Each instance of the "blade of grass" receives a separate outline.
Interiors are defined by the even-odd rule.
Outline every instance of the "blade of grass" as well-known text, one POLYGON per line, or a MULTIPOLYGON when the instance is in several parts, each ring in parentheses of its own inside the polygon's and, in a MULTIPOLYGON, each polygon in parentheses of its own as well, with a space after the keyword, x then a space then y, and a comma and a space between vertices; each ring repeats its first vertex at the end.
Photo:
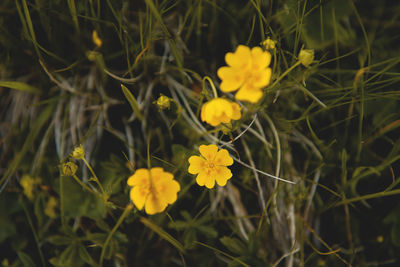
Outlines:
POLYGON ((133 111, 140 121, 143 121, 143 116, 140 111, 139 106, 136 100, 136 99, 129 90, 129 89, 122 84, 121 83, 121 87, 123 92, 131 107, 133 111))
POLYGON ((185 252, 183 245, 177 240, 170 235, 161 228, 149 220, 143 217, 141 217, 140 220, 145 226, 149 228, 156 233, 161 237, 173 245, 174 247, 178 249, 178 251, 184 254, 185 252))
POLYGON ((38 88, 22 82, 10 81, 0 81, 0 87, 5 87, 16 90, 27 92, 31 93, 38 94, 42 91, 38 88))
POLYGON ((20 163, 25 155, 32 146, 34 142, 44 125, 49 119, 53 113, 54 105, 48 105, 42 112, 34 123, 26 140, 21 149, 16 156, 9 165, 8 169, 5 172, 3 176, 0 181, 0 186, 13 175, 18 168, 20 163))
POLYGON ((203 243, 202 242, 194 241, 195 244, 199 244, 200 245, 208 248, 212 250, 216 253, 219 253, 229 258, 238 263, 239 263, 244 266, 249 267, 251 266, 245 263, 239 259, 230 255, 229 254, 218 249, 203 243))

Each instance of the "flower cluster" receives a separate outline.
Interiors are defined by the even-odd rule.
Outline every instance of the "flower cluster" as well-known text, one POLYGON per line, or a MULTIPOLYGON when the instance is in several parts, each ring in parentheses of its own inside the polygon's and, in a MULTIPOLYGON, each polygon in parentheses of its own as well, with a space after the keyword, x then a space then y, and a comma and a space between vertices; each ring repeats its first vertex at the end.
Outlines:
POLYGON ((201 186, 205 186, 210 189, 214 187, 216 181, 219 186, 225 186, 227 182, 232 176, 230 169, 226 167, 233 164, 233 160, 226 149, 222 149, 218 151, 218 147, 212 144, 210 145, 200 145, 199 150, 201 156, 192 156, 188 159, 190 165, 187 171, 192 174, 198 174, 196 178, 197 184, 201 186))
POLYGON ((165 171, 159 167, 154 167, 149 170, 144 168, 138 169, 136 171, 133 175, 128 178, 127 184, 133 188, 130 191, 130 197, 135 206, 140 210, 144 208, 146 213, 150 215, 164 211, 168 205, 174 203, 177 198, 177 194, 180 190, 180 186, 178 182, 174 180, 173 174, 165 171))
POLYGON ((270 83, 271 75, 271 68, 268 67, 271 60, 271 53, 264 51, 259 47, 255 47, 251 49, 248 47, 243 45, 239 45, 234 53, 226 53, 225 60, 228 66, 224 66, 218 69, 217 74, 222 81, 220 87, 223 92, 230 92, 237 91, 235 96, 237 100, 242 100, 254 103, 258 102, 263 95, 262 88, 266 86, 270 83))
POLYGON ((201 120, 213 126, 217 126, 222 123, 229 123, 233 120, 238 120, 241 116, 241 108, 239 104, 230 101, 223 98, 215 98, 210 101, 205 103, 202 107, 201 112, 201 120))

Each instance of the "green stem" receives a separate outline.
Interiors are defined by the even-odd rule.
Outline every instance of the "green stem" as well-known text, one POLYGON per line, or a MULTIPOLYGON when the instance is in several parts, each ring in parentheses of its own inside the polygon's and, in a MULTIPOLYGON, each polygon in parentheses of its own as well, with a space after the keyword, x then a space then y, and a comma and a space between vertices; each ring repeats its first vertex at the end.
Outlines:
POLYGON ((203 89, 205 89, 205 83, 206 79, 210 84, 214 95, 214 98, 218 98, 218 96, 217 91, 210 77, 206 76, 205 76, 202 81, 203 83, 203 89))
POLYGON ((110 232, 106 239, 101 251, 100 260, 99 266, 104 266, 102 265, 104 257, 104 256, 106 249, 113 235, 121 224, 124 219, 128 213, 133 207, 133 205, 132 204, 128 204, 114 227, 110 232))
POLYGON ((72 177, 73 177, 75 181, 79 183, 84 189, 94 194, 98 194, 96 192, 87 185, 82 182, 77 175, 74 174, 72 177))
POLYGON ((65 230, 66 228, 65 218, 64 203, 64 189, 63 191, 64 185, 64 176, 62 175, 61 174, 60 179, 60 212, 62 228, 65 230))
POLYGON ((102 186, 98 178, 88 162, 86 160, 83 156, 82 159, 87 167, 88 167, 89 170, 93 176, 93 178, 98 185, 102 193, 103 197, 107 196, 106 195, 106 194, 103 187, 102 186))
POLYGON ((302 63, 299 61, 297 61, 297 62, 285 71, 282 75, 278 77, 270 87, 271 88, 272 88, 281 80, 291 71, 296 67, 302 63))
POLYGON ((28 221, 28 223, 32 231, 36 245, 37 245, 38 252, 42 263, 42 266, 46 266, 46 265, 43 254, 40 248, 40 244, 39 239, 34 227, 32 220, 26 207, 23 200, 21 198, 19 199, 24 211, 28 221))

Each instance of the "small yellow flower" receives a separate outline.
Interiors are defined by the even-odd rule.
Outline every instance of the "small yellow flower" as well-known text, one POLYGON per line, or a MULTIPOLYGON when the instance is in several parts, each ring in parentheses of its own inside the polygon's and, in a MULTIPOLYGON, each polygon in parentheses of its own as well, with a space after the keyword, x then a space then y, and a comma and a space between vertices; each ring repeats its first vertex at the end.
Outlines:
POLYGON ((241 118, 241 108, 239 104, 230 101, 223 98, 215 98, 203 104, 201 111, 201 120, 215 127, 222 123, 229 123, 233 120, 237 120, 241 118))
POLYGON ((55 197, 51 196, 48 201, 45 208, 44 212, 48 217, 52 218, 56 218, 56 212, 55 210, 57 206, 57 199, 55 197))
POLYGON ((165 109, 169 109, 170 108, 171 98, 170 98, 166 96, 162 95, 157 99, 156 103, 160 109, 161 110, 165 109))
POLYGON ((188 172, 191 174, 198 174, 196 178, 197 184, 201 186, 205 186, 210 189, 214 187, 216 181, 219 186, 225 186, 227 182, 232 176, 230 169, 226 167, 233 164, 233 160, 226 149, 222 149, 218 151, 218 147, 212 144, 210 145, 200 145, 199 150, 201 156, 192 156, 188 159, 190 166, 189 164, 188 172))
POLYGON ((135 206, 140 210, 144 207, 146 213, 150 215, 164 211, 169 203, 170 204, 175 202, 177 198, 177 194, 180 190, 180 186, 178 182, 174 180, 173 174, 164 171, 163 168, 157 167, 149 169, 137 169, 133 175, 128 178, 127 184, 132 187, 130 193, 130 197, 135 206))
POLYGON ((33 200, 34 196, 34 192, 36 191, 36 186, 41 183, 41 179, 39 178, 35 178, 28 175, 23 175, 23 176, 20 181, 20 183, 23 188, 23 193, 29 198, 27 199, 33 200))
POLYGON ((72 155, 71 156, 76 159, 83 159, 85 155, 85 153, 84 149, 82 145, 81 145, 77 147, 76 147, 72 153, 72 155))
POLYGON ((268 37, 262 44, 264 45, 265 49, 270 50, 275 50, 276 46, 276 41, 275 41, 268 37))
POLYGON ((92 38, 93 42, 97 47, 101 47, 102 45, 102 40, 100 39, 96 30, 93 30, 92 34, 92 38))
POLYGON ((225 60, 228 66, 220 67, 217 72, 218 76, 222 81, 220 87, 223 92, 232 92, 238 90, 235 96, 238 100, 248 101, 255 104, 263 95, 262 88, 266 86, 270 83, 271 73, 271 68, 268 67, 271 61, 271 53, 264 51, 259 47, 255 47, 251 49, 248 47, 243 45, 239 45, 234 53, 227 53, 225 56, 225 60))
POLYGON ((299 54, 298 57, 298 58, 302 65, 305 65, 303 66, 307 67, 313 62, 314 58, 314 50, 310 49, 302 49, 299 54))

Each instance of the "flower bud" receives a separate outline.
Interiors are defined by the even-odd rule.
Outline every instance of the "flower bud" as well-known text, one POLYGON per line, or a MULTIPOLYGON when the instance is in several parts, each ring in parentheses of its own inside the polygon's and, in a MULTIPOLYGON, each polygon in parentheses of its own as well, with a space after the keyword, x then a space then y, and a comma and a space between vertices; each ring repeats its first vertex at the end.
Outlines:
POLYGON ((71 156, 76 159, 83 159, 85 155, 85 153, 84 149, 82 145, 81 145, 77 147, 76 147, 72 153, 71 156))
POLYGON ((314 50, 310 49, 302 49, 299 54, 298 57, 298 58, 302 65, 305 65, 303 66, 307 67, 313 62, 314 58, 314 50))
POLYGON ((64 163, 62 167, 62 171, 64 176, 71 176, 75 175, 76 171, 77 171, 78 167, 75 163, 71 162, 66 162, 68 163, 64 163))
POLYGON ((276 45, 276 41, 273 40, 268 37, 262 44, 263 44, 266 50, 275 50, 276 45))
POLYGON ((170 104, 172 100, 169 97, 162 95, 157 99, 156 103, 160 109, 161 110, 165 109, 169 109, 170 108, 170 104))

